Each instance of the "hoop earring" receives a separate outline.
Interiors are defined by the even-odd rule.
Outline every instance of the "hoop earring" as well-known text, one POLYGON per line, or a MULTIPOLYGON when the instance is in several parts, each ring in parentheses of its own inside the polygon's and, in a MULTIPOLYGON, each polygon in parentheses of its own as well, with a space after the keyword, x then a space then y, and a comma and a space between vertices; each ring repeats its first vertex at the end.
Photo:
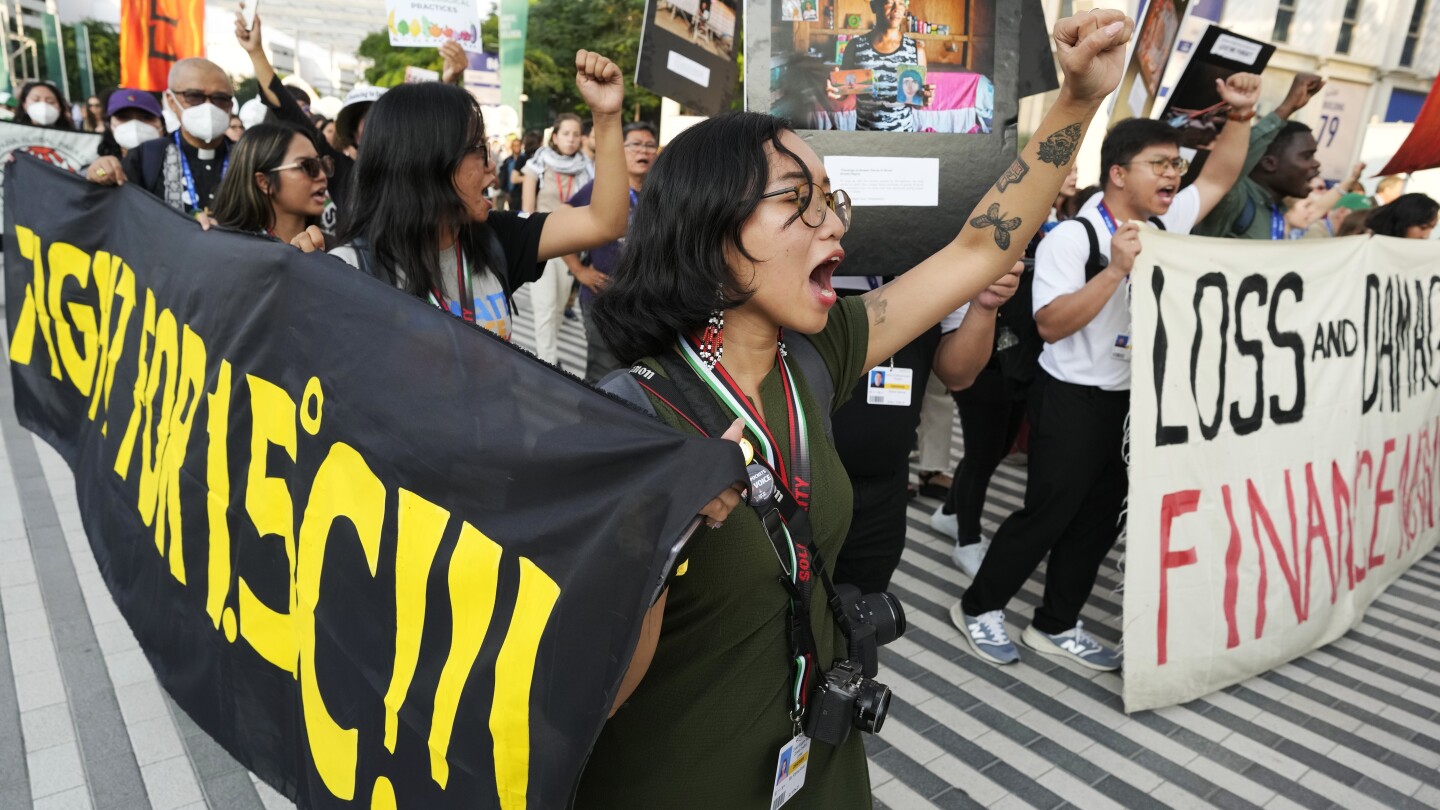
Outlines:
POLYGON ((723 309, 716 308, 711 314, 707 324, 702 334, 698 351, 701 360, 707 368, 713 370, 714 366, 720 363, 723 357, 723 342, 724 314, 723 309))

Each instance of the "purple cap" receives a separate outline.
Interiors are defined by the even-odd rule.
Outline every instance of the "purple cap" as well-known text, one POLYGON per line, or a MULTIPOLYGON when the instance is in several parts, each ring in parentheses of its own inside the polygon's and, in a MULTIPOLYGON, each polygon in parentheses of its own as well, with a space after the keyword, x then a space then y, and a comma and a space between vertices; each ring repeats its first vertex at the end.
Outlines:
POLYGON ((145 91, 125 88, 119 88, 111 93, 108 104, 107 117, 112 116, 125 109, 138 109, 158 118, 162 117, 161 107, 152 94, 145 91))

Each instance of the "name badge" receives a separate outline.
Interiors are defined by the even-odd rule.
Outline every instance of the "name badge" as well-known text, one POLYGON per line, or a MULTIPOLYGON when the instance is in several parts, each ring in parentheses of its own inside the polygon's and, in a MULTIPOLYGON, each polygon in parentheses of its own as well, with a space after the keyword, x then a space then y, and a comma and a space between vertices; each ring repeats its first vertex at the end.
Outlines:
POLYGON ((780 751, 777 764, 770 810, 777 810, 796 794, 804 786, 811 740, 801 733, 788 742, 780 751))
POLYGON ((908 407, 912 402, 913 370, 906 368, 880 366, 869 371, 867 375, 867 404, 908 407))
POLYGON ((1128 363, 1131 361, 1131 355, 1133 347, 1130 337, 1124 334, 1119 334, 1115 340, 1110 352, 1112 359, 1128 363))

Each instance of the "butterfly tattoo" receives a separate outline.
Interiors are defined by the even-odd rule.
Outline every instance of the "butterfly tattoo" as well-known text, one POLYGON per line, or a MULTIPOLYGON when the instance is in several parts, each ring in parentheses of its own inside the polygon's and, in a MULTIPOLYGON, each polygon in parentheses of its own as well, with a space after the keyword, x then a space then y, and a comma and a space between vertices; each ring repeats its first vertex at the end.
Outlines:
POLYGON ((995 227, 994 239, 998 247, 1003 250, 1009 250, 1011 243, 1010 233, 1022 225, 1022 221, 1019 217, 1006 219, 1000 211, 999 203, 992 203, 986 213, 971 220, 970 225, 977 228, 995 227))

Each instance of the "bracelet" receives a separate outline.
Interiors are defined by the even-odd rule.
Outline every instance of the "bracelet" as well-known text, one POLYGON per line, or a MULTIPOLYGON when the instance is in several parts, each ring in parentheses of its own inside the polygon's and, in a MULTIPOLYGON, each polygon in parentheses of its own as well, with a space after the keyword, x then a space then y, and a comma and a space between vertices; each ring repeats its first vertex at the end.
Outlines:
POLYGON ((1248 122, 1256 116, 1256 112, 1253 108, 1244 113, 1238 114, 1232 110, 1227 113, 1226 117, 1228 121, 1241 122, 1248 122))

